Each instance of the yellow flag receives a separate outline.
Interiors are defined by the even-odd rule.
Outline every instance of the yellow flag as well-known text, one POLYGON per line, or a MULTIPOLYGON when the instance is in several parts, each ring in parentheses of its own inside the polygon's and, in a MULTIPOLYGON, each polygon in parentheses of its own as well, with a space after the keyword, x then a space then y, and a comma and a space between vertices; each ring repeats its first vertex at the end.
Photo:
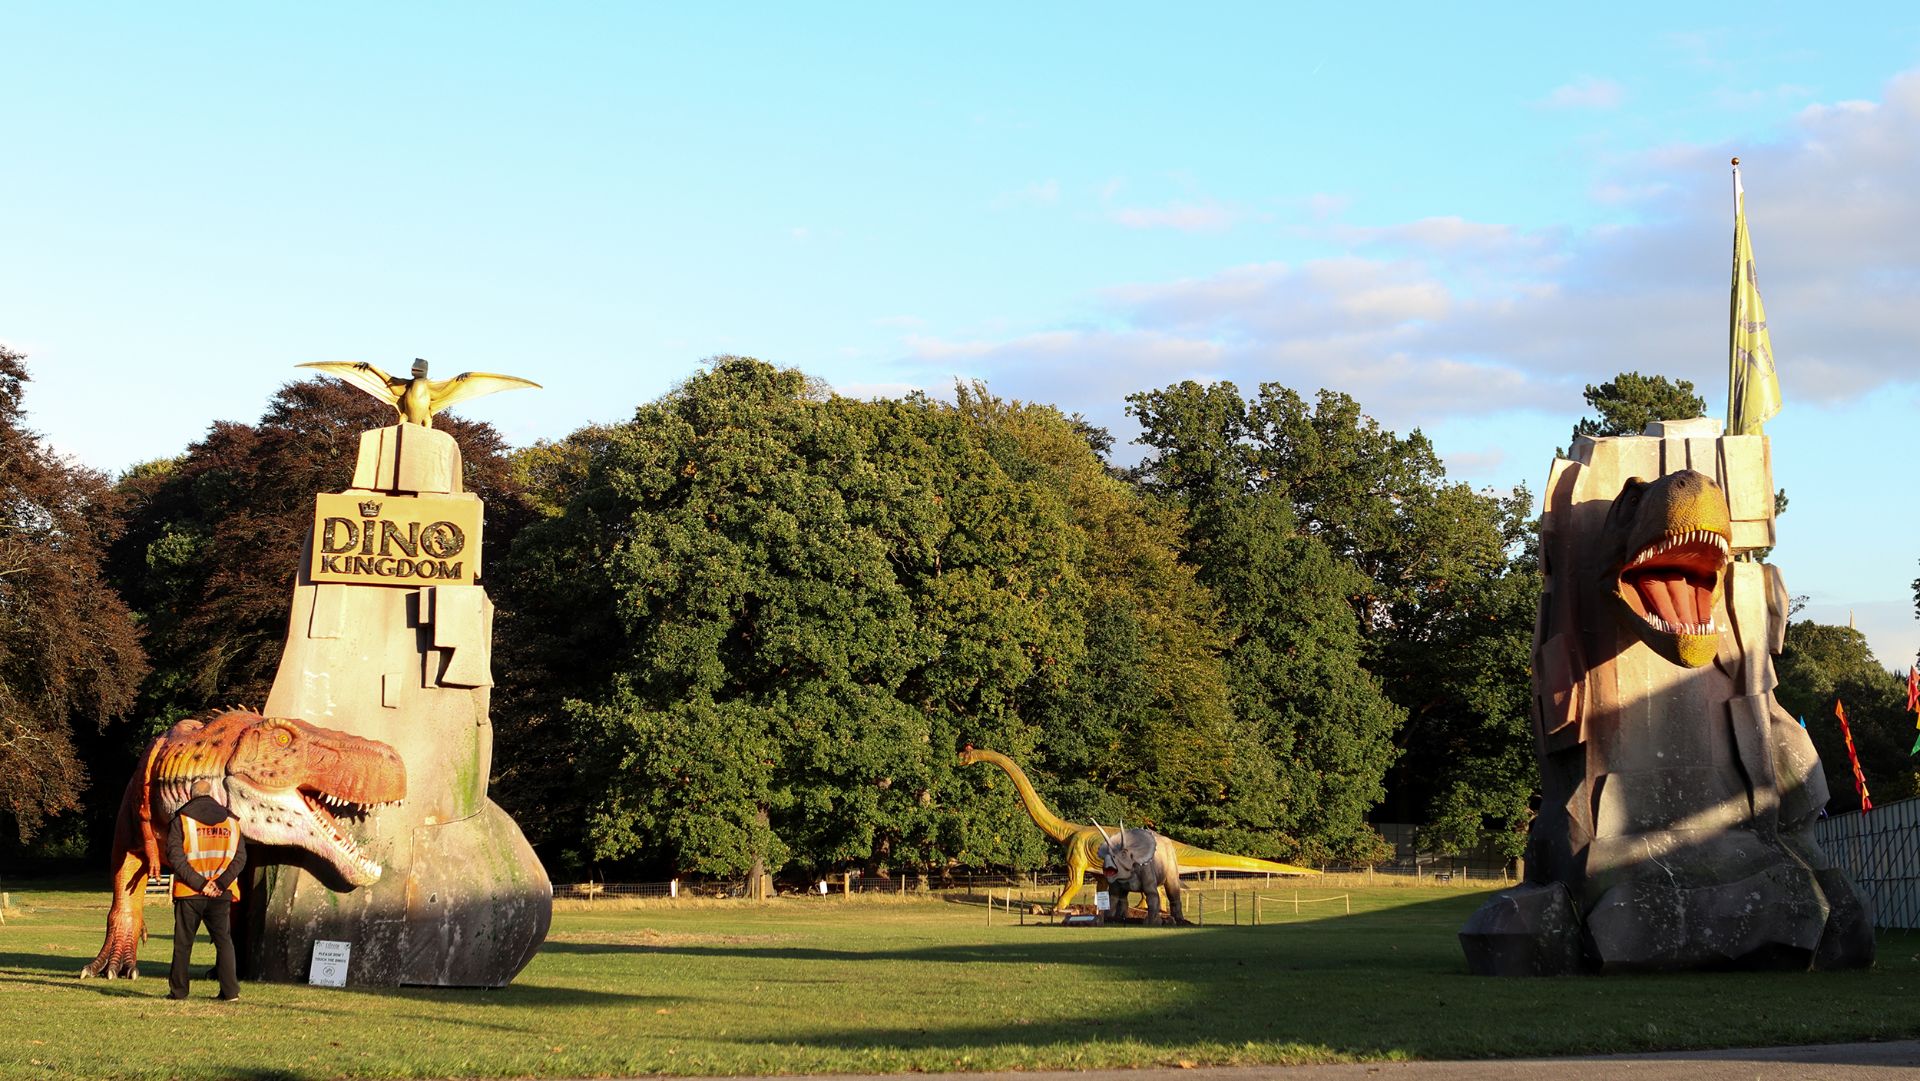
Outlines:
POLYGON ((1730 374, 1727 433, 1734 435, 1759 434, 1765 421, 1777 413, 1782 404, 1765 312, 1757 284, 1737 158, 1734 163, 1735 207, 1735 230, 1731 297, 1730 374))

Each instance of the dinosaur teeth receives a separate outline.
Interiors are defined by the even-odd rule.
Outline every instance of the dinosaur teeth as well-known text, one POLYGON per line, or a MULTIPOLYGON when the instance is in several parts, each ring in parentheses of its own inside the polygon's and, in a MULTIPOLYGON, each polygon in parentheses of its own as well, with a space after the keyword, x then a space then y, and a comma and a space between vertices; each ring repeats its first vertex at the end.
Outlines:
POLYGON ((1717 549, 1723 557, 1731 553, 1728 539, 1714 531, 1701 529, 1672 534, 1642 550, 1633 560, 1630 566, 1637 566, 1684 545, 1696 544, 1707 545, 1717 549))
POLYGON ((1646 613, 1643 618, 1649 626, 1666 634, 1703 636, 1723 634, 1723 629, 1713 622, 1686 623, 1677 623, 1671 622, 1653 613, 1646 613))

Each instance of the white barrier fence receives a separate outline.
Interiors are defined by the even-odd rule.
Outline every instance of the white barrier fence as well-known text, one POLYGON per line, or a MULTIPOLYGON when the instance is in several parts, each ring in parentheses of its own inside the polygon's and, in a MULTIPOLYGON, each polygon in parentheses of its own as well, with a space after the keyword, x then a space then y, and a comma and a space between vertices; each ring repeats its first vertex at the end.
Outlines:
POLYGON ((1920 929, 1920 797, 1876 807, 1868 812, 1850 812, 1821 819, 1816 826, 1818 840, 1826 856, 1846 871, 1874 906, 1875 927, 1895 929, 1920 929))

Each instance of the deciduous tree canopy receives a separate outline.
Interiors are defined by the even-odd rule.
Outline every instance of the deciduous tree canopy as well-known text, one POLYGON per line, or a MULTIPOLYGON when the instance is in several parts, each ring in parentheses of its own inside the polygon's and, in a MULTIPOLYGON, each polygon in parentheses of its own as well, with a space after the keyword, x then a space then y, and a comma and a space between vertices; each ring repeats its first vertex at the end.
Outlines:
POLYGON ((1226 694, 1213 602, 1177 558, 1178 524, 1106 472, 1082 428, 1053 409, 1007 403, 965 386, 952 407, 925 398, 861 403, 821 392, 800 374, 744 358, 723 358, 629 422, 543 459, 573 461, 567 506, 526 531, 512 557, 516 619, 548 652, 530 667, 560 677, 568 694, 527 700, 508 724, 565 736, 586 779, 579 856, 733 874, 760 858, 806 864, 1038 866, 1051 851, 992 771, 959 772, 955 755, 967 742, 1000 750, 1027 764, 1061 813, 1206 828, 1251 772, 1226 694))
POLYGON ((129 710, 147 666, 131 613, 102 577, 100 564, 117 528, 113 493, 102 476, 65 461, 24 425, 23 397, 28 377, 24 356, 0 346, 0 828, 23 842, 42 827, 48 816, 76 809, 88 776, 75 746, 76 729, 95 731, 129 710))
POLYGON ((1809 620, 1790 623, 1777 667, 1776 699, 1792 716, 1804 720, 1822 761, 1831 797, 1830 811, 1850 810, 1859 806, 1848 756, 1834 711, 1836 700, 1845 704, 1854 743, 1876 804, 1920 794, 1915 759, 1909 755, 1916 735, 1914 715, 1905 709, 1906 683, 1876 661, 1863 635, 1854 628, 1820 624, 1809 620))
POLYGON ((1688 419, 1705 415, 1705 400, 1695 393, 1693 384, 1686 380, 1670 380, 1663 375, 1644 376, 1637 372, 1624 372, 1599 386, 1587 385, 1583 393, 1587 405, 1598 413, 1598 418, 1583 417, 1573 428, 1573 437, 1590 436, 1637 435, 1652 421, 1688 419))
POLYGON ((1292 768, 1329 781, 1305 806, 1341 809, 1322 825, 1326 844, 1342 844, 1380 794, 1381 779, 1396 756, 1389 734, 1404 752, 1397 784, 1408 812, 1446 825, 1433 840, 1447 846, 1471 844, 1486 827, 1512 838, 1517 851, 1535 778, 1527 749, 1527 658, 1536 582, 1526 553, 1531 531, 1530 498, 1523 489, 1501 498, 1449 482, 1429 441, 1418 430, 1403 438, 1381 427, 1348 395, 1322 390, 1312 407, 1292 389, 1267 383, 1245 400, 1234 385, 1185 383, 1129 397, 1153 453, 1140 468, 1144 483, 1185 506, 1192 524, 1192 557, 1241 628, 1229 670, 1241 691, 1236 709, 1250 712, 1255 694, 1310 702, 1318 689, 1334 694, 1334 701, 1299 714, 1309 740, 1292 749, 1292 768), (1252 551, 1224 541, 1248 524, 1297 540, 1252 551), (1321 659, 1292 674, 1265 672, 1269 656, 1304 663, 1311 648, 1321 659), (1353 630, 1344 630, 1314 598, 1343 598, 1353 630), (1236 586, 1239 578, 1276 573, 1282 580, 1255 590, 1236 586), (1347 675, 1313 668, 1337 664, 1347 675))
MULTIPOLYGON (((1538 587, 1529 493, 1476 492, 1450 480, 1425 435, 1385 430, 1347 394, 1187 382, 1130 396, 1148 456, 1124 474, 1106 465, 1112 436, 1079 417, 961 385, 953 398, 858 401, 830 394, 799 372, 727 356, 621 424, 597 425, 509 454, 491 426, 440 418, 462 447, 469 487, 488 501, 488 584, 497 602, 494 790, 553 864, 735 875, 751 867, 1036 867, 1058 858, 996 770, 958 768, 955 752, 970 743, 1013 755, 1065 818, 1150 824, 1205 847, 1299 861, 1371 858, 1381 850, 1368 815, 1424 822, 1423 844, 1457 852, 1491 831, 1517 854, 1535 784, 1528 723, 1530 631, 1538 587)), ((0 352, 0 447, 12 462, 0 578, 0 744, 0 808, 20 834, 77 800, 88 755, 124 758, 141 735, 214 703, 261 700, 273 677, 313 494, 346 486, 361 431, 392 422, 386 407, 330 379, 286 385, 257 424, 220 422, 180 457, 132 468, 114 487, 58 461, 20 423, 21 358, 0 352), (139 693, 140 726, 75 750, 73 718, 126 712, 143 669, 132 621, 96 571, 103 553, 157 664, 139 693)), ((1838 629, 1795 623, 1781 665, 1781 701, 1812 716, 1846 696, 1876 791, 1912 791, 1893 679, 1838 629)), ((1586 393, 1598 414, 1576 432, 1611 435, 1702 408, 1688 383, 1626 373, 1586 393)), ((1850 788, 1843 758, 1815 726, 1837 792, 1850 788)))

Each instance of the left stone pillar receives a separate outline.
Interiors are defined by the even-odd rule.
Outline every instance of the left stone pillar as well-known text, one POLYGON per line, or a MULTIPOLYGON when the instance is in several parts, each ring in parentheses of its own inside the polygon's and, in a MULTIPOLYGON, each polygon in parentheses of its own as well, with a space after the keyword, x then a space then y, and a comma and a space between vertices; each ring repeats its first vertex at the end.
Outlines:
POLYGON ((459 451, 451 436, 419 425, 401 424, 364 433, 350 489, 320 496, 294 592, 285 649, 266 707, 268 716, 290 716, 384 742, 399 752, 407 768, 407 802, 343 821, 362 851, 384 867, 378 882, 354 889, 297 852, 256 872, 250 953, 255 973, 268 980, 305 981, 315 940, 350 943, 349 984, 502 987, 525 965, 543 942, 551 917, 551 884, 514 820, 487 798, 492 741, 489 711, 493 606, 479 582, 484 507, 464 489, 459 451))

